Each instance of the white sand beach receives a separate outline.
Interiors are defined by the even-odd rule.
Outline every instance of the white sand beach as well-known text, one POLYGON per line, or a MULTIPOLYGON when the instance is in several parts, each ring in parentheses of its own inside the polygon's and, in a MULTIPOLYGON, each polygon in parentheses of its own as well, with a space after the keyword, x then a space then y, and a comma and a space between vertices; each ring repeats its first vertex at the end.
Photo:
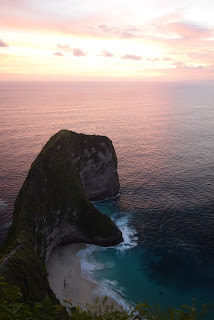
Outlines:
MULTIPOLYGON (((48 275, 48 280, 51 288, 59 300, 61 304, 66 304, 62 301, 71 299, 73 306, 79 305, 83 308, 87 303, 92 304, 97 297, 96 289, 98 289, 98 285, 88 280, 84 279, 81 275, 81 270, 80 259, 76 255, 79 250, 86 248, 86 244, 81 244, 72 244, 62 245, 57 247, 52 251, 46 264, 48 275)), ((107 304, 113 304, 117 310, 121 310, 121 308, 112 298, 108 298, 107 304)), ((101 302, 104 297, 100 297, 101 302)))

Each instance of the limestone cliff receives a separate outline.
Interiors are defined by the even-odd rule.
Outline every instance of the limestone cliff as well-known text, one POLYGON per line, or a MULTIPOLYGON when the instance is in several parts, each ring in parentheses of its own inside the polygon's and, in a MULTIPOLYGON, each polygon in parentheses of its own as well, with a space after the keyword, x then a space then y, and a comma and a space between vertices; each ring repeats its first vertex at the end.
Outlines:
POLYGON ((119 194, 120 187, 117 172, 117 160, 114 149, 111 142, 108 138, 104 137, 96 137, 97 143, 97 148, 93 147, 94 136, 90 136, 82 140, 82 146, 84 149, 84 156, 79 161, 79 168, 81 181, 84 189, 86 193, 90 200, 102 200, 119 194))
POLYGON ((119 183, 117 173, 117 159, 112 143, 107 137, 79 134, 66 130, 61 130, 50 139, 31 166, 27 177, 15 201, 13 223, 8 232, 4 246, 0 267, 0 274, 4 275, 8 281, 13 283, 22 288, 25 298, 32 300, 41 300, 48 292, 51 297, 51 292, 48 285, 44 263, 52 249, 61 243, 76 242, 92 243, 103 246, 116 245, 122 241, 122 234, 110 218, 101 213, 90 203, 89 199, 101 199, 112 196, 117 195, 119 191, 119 183))

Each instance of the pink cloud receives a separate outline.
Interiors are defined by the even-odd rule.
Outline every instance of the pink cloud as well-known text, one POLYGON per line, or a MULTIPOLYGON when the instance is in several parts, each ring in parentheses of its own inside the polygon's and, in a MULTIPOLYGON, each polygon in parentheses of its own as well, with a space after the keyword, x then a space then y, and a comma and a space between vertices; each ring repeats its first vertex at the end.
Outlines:
POLYGON ((104 32, 108 32, 112 31, 112 28, 110 28, 103 24, 104 25, 99 25, 98 28, 99 29, 103 31, 104 32))
POLYGON ((107 51, 103 50, 101 54, 98 56, 109 57, 113 57, 115 56, 111 53, 107 51))
POLYGON ((130 32, 126 30, 125 30, 121 32, 120 35, 122 38, 134 38, 135 36, 135 34, 130 32))
POLYGON ((88 55, 87 54, 87 52, 85 52, 82 50, 78 48, 73 48, 68 45, 61 45, 59 44, 58 43, 57 48, 61 50, 60 52, 55 52, 54 55, 59 56, 63 56, 65 55, 61 52, 62 50, 65 54, 67 52, 71 52, 72 50, 73 55, 79 57, 88 55))
POLYGON ((104 24, 97 26, 98 31, 101 31, 107 34, 109 35, 107 36, 114 36, 121 38, 132 38, 137 37, 137 33, 139 30, 138 31, 136 27, 120 27, 122 28, 114 27, 108 27, 108 26, 104 24))
POLYGON ((87 52, 85 52, 78 48, 74 48, 73 50, 72 48, 73 55, 76 56, 80 57, 81 56, 86 56, 87 54, 87 52))
POLYGON ((200 65, 198 66, 191 65, 190 63, 190 65, 183 62, 177 62, 172 65, 177 67, 176 68, 176 69, 180 69, 193 70, 199 70, 204 68, 200 65))
POLYGON ((49 9, 43 10, 38 1, 20 0, 0 0, 0 26, 3 27, 10 28, 14 30, 32 30, 50 32, 59 32, 72 34, 82 32, 81 28, 82 25, 79 20, 72 19, 68 19, 68 17, 64 17, 56 14, 55 13, 51 14, 47 11, 49 9))
POLYGON ((65 56, 60 52, 54 52, 53 55, 58 56, 65 56))
POLYGON ((148 58, 145 60, 155 62, 157 61, 160 61, 160 59, 156 58, 148 58))
POLYGON ((8 47, 8 46, 5 42, 0 39, 0 47, 8 47))
POLYGON ((165 33, 168 34, 170 33, 178 36, 185 39, 200 39, 207 38, 213 36, 213 31, 206 28, 188 23, 182 22, 174 22, 172 23, 164 24, 160 26, 160 30, 165 33))
MULTIPOLYGON (((39 1, 19 0, 0 0, 1 4, 0 17, 0 26, 16 31, 20 29, 41 31, 47 34, 51 32, 56 32, 72 35, 90 36, 98 38, 103 38, 130 39, 130 47, 132 38, 137 38, 141 41, 145 41, 149 45, 162 47, 164 51, 169 53, 171 58, 159 58, 163 61, 172 60, 172 63, 178 61, 188 62, 188 67, 196 65, 210 65, 213 61, 213 53, 214 41, 212 40, 213 34, 212 30, 190 22, 183 21, 184 13, 182 10, 159 17, 150 21, 146 24, 129 26, 122 24, 122 19, 114 20, 109 18, 108 13, 94 14, 86 13, 86 15, 76 16, 65 16, 54 13, 52 14, 43 14, 48 12, 48 6, 44 6, 46 11, 42 10, 43 6, 39 6, 39 1)), ((73 48, 66 44, 57 44, 55 55, 62 56, 72 52, 74 56, 79 57, 87 55, 87 52, 77 48, 73 48)), ((142 56, 119 53, 120 59, 135 60, 142 60, 142 56)), ((104 57, 113 57, 114 55, 110 52, 104 50, 100 55, 104 57)), ((147 58, 152 62, 158 61, 157 58, 147 58)), ((5 48, 6 43, 2 41, 5 45, 0 45, 5 48)), ((130 19, 127 23, 133 23, 130 19)))
POLYGON ((17 1, 11 0, 1 0, 1 6, 11 8, 11 9, 13 8, 17 8, 24 9, 28 8, 30 4, 28 0, 15 0, 17 1))
POLYGON ((187 55, 192 61, 196 61, 197 62, 202 61, 206 64, 213 64, 214 60, 214 54, 213 50, 199 50, 201 51, 191 52, 191 51, 187 53, 187 55))
POLYGON ((59 49, 66 52, 71 52, 72 50, 72 48, 68 45, 62 45, 58 44, 57 47, 59 49))
POLYGON ((124 56, 123 54, 122 59, 137 60, 141 60, 143 58, 140 56, 127 54, 125 55, 124 56))

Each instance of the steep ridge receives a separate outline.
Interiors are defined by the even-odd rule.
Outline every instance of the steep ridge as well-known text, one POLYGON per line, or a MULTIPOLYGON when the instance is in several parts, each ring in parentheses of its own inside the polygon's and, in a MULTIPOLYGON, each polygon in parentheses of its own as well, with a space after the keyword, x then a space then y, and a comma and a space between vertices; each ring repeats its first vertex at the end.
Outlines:
POLYGON ((49 287, 47 280, 47 273, 45 267, 45 261, 53 248, 60 244, 72 242, 78 242, 91 243, 103 246, 110 246, 118 244, 123 241, 121 232, 110 218, 100 212, 90 203, 89 199, 103 199, 107 197, 114 196, 119 193, 119 182, 117 172, 117 160, 114 148, 111 141, 106 137, 102 136, 78 134, 67 130, 61 130, 50 139, 32 164, 26 179, 15 201, 13 221, 1 250, 0 273, 7 281, 20 287, 24 298, 36 301, 43 299, 47 294, 54 300, 54 296, 49 287))

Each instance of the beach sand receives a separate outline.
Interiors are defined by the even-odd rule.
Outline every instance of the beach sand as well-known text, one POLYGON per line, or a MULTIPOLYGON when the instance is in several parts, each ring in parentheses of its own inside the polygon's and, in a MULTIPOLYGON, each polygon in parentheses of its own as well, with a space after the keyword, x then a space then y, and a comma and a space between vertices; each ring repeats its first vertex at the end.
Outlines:
MULTIPOLYGON (((76 255, 79 250, 86 248, 85 244, 79 244, 72 244, 62 245, 57 247, 53 249, 46 264, 46 268, 48 273, 48 280, 51 288, 62 305, 67 305, 62 301, 71 299, 72 304, 76 306, 78 305, 84 309, 86 303, 93 304, 97 296, 96 290, 100 287, 98 285, 88 280, 84 279, 81 275, 81 270, 80 259, 76 255)), ((112 299, 108 297, 107 304, 113 304, 116 310, 121 310, 121 306, 120 306, 112 299)), ((104 296, 100 296, 99 298, 100 303, 103 300, 104 296)))

